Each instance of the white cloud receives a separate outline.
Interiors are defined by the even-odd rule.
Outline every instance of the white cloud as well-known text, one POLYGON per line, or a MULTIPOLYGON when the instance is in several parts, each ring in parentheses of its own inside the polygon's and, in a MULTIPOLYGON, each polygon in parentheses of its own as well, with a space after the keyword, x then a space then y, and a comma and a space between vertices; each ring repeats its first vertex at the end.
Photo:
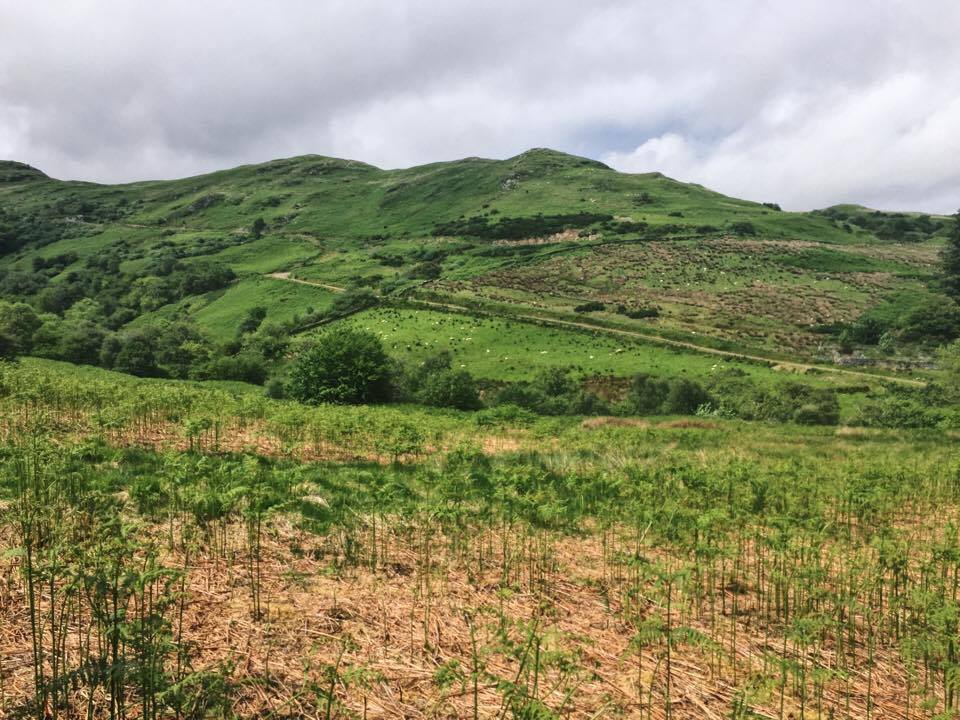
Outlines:
POLYGON ((626 170, 657 170, 734 194, 803 208, 843 201, 947 211, 960 203, 958 157, 960 86, 960 5, 950 0, 859 0, 855 3, 686 0, 668 4, 646 0, 468 2, 464 0, 290 0, 269 6, 250 0, 169 1, 150 5, 119 0, 32 1, 0 0, 0 155, 29 162, 56 176, 110 181, 177 176, 306 152, 340 155, 392 167, 472 155, 504 157, 532 146, 548 146, 589 155, 626 170))

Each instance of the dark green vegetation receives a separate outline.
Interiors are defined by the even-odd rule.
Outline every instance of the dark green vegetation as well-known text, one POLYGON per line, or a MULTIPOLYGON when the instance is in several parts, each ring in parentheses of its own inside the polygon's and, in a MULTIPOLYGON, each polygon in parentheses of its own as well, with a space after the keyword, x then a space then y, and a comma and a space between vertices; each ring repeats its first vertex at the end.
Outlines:
MULTIPOLYGON (((955 455, 941 434, 771 427, 723 420, 625 424, 542 419, 516 412, 474 414, 413 408, 317 406, 271 401, 245 387, 230 391, 33 361, 0 367, 0 538, 7 549, 0 557, 0 711, 12 718, 349 718, 353 717, 650 718, 949 718, 960 704, 956 652, 960 486, 955 455)), ((630 390, 638 402, 683 394, 644 378, 630 390)))

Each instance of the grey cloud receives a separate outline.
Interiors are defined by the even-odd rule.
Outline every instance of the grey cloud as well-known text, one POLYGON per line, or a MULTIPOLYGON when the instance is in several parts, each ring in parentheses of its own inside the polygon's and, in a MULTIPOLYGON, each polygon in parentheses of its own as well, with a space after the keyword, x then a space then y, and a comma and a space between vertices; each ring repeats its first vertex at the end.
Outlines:
POLYGON ((654 2, 650 0, 467 2, 463 0, 324 0, 168 2, 0 0, 0 156, 25 160, 56 176, 111 181, 178 176, 307 152, 344 156, 392 167, 472 155, 504 157, 536 145, 589 154, 626 171, 658 170, 738 195, 804 208, 844 201, 949 212, 959 203, 960 47, 955 40, 960 8, 950 0, 769 3, 762 0, 654 2))

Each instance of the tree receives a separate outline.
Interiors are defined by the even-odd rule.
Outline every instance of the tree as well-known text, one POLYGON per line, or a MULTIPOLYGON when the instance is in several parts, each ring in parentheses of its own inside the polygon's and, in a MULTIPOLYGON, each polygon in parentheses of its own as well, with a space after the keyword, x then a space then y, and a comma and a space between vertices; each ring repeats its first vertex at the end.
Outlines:
POLYGON ((942 252, 941 259, 942 265, 944 290, 951 298, 960 303, 960 210, 954 216, 954 228, 942 252))
POLYGON ((258 217, 253 223, 251 227, 251 233, 252 237, 256 240, 261 238, 264 230, 266 229, 266 223, 262 217, 258 217))
POLYGON ((157 345, 157 331, 149 329, 130 332, 120 337, 120 348, 114 359, 114 369, 120 372, 147 377, 160 375, 160 371, 156 363, 157 345))
POLYGON ((58 354, 61 359, 76 364, 98 364, 100 357, 100 353, 106 333, 102 328, 88 321, 62 323, 64 330, 59 342, 58 354))
POLYGON ((311 347, 301 354, 291 370, 289 389, 292 397, 301 401, 311 403, 359 403, 388 401, 392 394, 392 363, 384 351, 379 338, 372 333, 350 328, 337 328, 327 332, 311 347))
POLYGON ((34 335, 42 323, 36 312, 30 305, 20 302, 11 304, 0 300, 0 332, 8 337, 13 344, 15 352, 19 354, 28 353, 32 349, 34 335))

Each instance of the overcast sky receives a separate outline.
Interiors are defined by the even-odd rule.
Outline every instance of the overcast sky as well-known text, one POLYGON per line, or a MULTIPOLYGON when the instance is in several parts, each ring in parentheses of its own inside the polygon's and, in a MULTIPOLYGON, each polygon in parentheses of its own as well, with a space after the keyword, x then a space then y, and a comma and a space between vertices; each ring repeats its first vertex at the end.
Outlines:
POLYGON ((531 147, 550 147, 599 159, 622 171, 658 171, 741 197, 802 209, 853 201, 877 207, 952 212, 960 205, 960 3, 956 0, 535 0, 261 0, 0 0, 0 158, 23 160, 56 177, 110 182, 183 176, 273 158, 312 153, 359 159, 387 168, 468 156, 509 157, 531 147))

